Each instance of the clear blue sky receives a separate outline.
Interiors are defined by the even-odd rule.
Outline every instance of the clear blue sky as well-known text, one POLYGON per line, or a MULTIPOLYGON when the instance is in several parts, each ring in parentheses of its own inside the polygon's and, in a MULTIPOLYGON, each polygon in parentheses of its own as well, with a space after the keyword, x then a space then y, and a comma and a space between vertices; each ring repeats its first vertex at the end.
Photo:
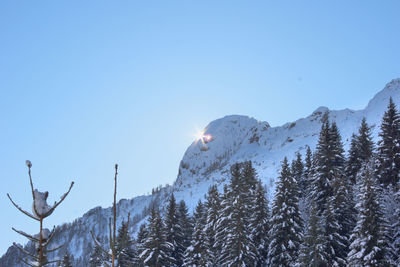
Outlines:
POLYGON ((40 189, 50 191, 50 201, 59 198, 73 179, 76 183, 70 196, 46 222, 47 226, 71 221, 93 207, 112 205, 113 163, 120 163, 119 198, 129 198, 146 193, 159 184, 174 183, 181 157, 192 141, 195 129, 205 127, 210 121, 229 114, 248 115, 276 126, 308 115, 320 105, 334 109, 349 108, 360 109, 390 80, 400 76, 400 5, 397 1, 313 1, 28 1, 2 0, 0 4, 0 180, 1 233, 0 254, 14 241, 25 241, 11 230, 11 225, 30 233, 37 231, 36 223, 18 212, 6 198, 6 192, 11 193, 17 203, 30 211, 31 201, 25 159, 33 161, 34 182, 40 189))

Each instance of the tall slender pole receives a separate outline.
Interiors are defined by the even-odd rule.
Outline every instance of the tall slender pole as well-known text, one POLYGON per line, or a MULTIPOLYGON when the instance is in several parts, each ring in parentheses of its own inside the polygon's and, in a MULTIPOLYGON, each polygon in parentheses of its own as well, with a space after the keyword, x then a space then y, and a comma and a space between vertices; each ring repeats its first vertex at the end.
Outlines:
POLYGON ((115 257, 115 250, 116 232, 116 202, 117 184, 118 165, 119 164, 115 164, 115 182, 114 193, 113 212, 113 238, 112 245, 113 243, 112 252, 112 267, 114 267, 115 257))

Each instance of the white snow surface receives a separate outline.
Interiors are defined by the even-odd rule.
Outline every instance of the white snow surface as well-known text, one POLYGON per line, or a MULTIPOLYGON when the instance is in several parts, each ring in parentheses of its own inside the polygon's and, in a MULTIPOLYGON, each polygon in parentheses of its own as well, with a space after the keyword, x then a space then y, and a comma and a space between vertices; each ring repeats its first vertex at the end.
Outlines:
POLYGON ((50 207, 47 203, 48 192, 41 192, 36 189, 34 191, 34 197, 35 199, 33 203, 32 209, 33 213, 37 218, 42 217, 48 213, 51 209, 51 205, 50 207))
MULTIPOLYGON (((172 186, 165 187, 155 194, 136 197, 130 200, 120 200, 117 206, 118 210, 117 225, 121 224, 122 220, 127 218, 128 212, 133 216, 142 214, 143 210, 153 202, 158 200, 161 209, 167 204, 169 196, 173 192, 177 201, 185 200, 191 213, 199 199, 203 198, 212 184, 216 184, 221 191, 224 184, 229 182, 229 170, 231 165, 239 161, 251 160, 260 178, 269 188, 269 196, 273 197, 274 183, 280 169, 281 162, 286 155, 290 161, 294 158, 296 152, 305 153, 307 145, 314 151, 318 139, 323 113, 329 110, 330 120, 336 122, 340 131, 346 152, 349 146, 351 135, 358 131, 362 118, 366 117, 367 121, 372 127, 372 135, 377 142, 382 118, 391 96, 400 110, 400 79, 394 79, 368 103, 365 109, 359 110, 346 109, 342 110, 330 110, 326 107, 319 107, 308 117, 276 127, 272 127, 266 122, 256 120, 247 116, 235 115, 227 116, 211 122, 204 130, 205 135, 212 135, 212 140, 204 145, 199 141, 195 141, 189 146, 182 159, 176 181, 172 186)), ((82 217, 77 219, 72 223, 60 226, 61 234, 54 236, 53 246, 66 243, 69 251, 74 257, 87 256, 88 252, 84 249, 90 245, 94 246, 88 231, 93 229, 94 233, 104 238, 108 236, 108 219, 111 214, 111 208, 105 209, 98 207, 89 211, 82 217)), ((130 224, 130 232, 135 233, 138 229, 140 224, 146 222, 147 216, 142 216, 136 225, 130 224)), ((49 207, 43 203, 39 204, 40 210, 45 210, 49 207)))

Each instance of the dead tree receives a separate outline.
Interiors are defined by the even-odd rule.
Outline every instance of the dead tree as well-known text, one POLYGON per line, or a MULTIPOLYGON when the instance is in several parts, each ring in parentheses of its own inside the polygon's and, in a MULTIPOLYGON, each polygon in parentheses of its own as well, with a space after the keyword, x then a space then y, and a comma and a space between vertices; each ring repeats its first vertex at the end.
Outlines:
POLYGON ((109 240, 110 252, 107 252, 97 240, 94 235, 93 231, 90 231, 93 240, 98 247, 100 247, 103 252, 104 253, 110 257, 111 257, 111 266, 113 267, 115 266, 116 252, 116 203, 117 183, 118 168, 118 164, 115 164, 114 188, 114 192, 113 209, 113 219, 109 218, 109 240), (111 224, 111 220, 113 220, 113 224, 111 224))
MULTIPOLYGON (((115 265, 116 260, 117 256, 116 245, 116 219, 117 215, 116 208, 116 200, 117 186, 118 164, 115 164, 114 186, 114 195, 112 213, 113 211, 113 216, 109 218, 109 248, 110 246, 109 252, 100 244, 98 240, 95 236, 93 230, 90 231, 93 240, 96 246, 97 246, 101 249, 104 254, 111 258, 111 266, 114 267, 115 265)), ((127 228, 129 227, 129 223, 130 213, 128 213, 128 217, 127 228)), ((107 266, 109 266, 107 263, 103 263, 107 266)))
POLYGON ((32 164, 28 159, 26 163, 28 170, 33 201, 32 210, 32 214, 24 210, 14 202, 9 194, 6 194, 15 207, 24 214, 33 219, 39 222, 40 226, 39 234, 34 235, 30 235, 22 231, 11 228, 16 232, 27 238, 35 244, 36 254, 31 253, 14 243, 12 244, 21 251, 27 258, 20 258, 20 260, 29 266, 36 267, 42 267, 52 263, 60 262, 58 260, 50 261, 47 258, 47 253, 54 252, 63 246, 56 247, 51 249, 47 249, 48 246, 55 234, 55 226, 50 232, 47 228, 43 228, 43 220, 52 214, 57 207, 57 206, 61 204, 70 192, 75 182, 72 182, 67 192, 63 194, 58 202, 57 201, 51 206, 47 204, 48 192, 41 192, 34 188, 31 175, 31 170, 32 164))

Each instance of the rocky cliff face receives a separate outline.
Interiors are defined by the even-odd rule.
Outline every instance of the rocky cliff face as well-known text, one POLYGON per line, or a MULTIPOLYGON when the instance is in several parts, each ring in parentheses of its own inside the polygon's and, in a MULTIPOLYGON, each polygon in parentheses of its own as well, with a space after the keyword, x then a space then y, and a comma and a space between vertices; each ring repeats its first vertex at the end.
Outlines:
MULTIPOLYGON (((270 188, 269 192, 272 196, 275 179, 279 170, 281 160, 286 156, 291 160, 296 152, 305 153, 306 145, 315 148, 320 130, 322 115, 329 110, 330 119, 336 122, 341 132, 342 138, 347 150, 352 133, 357 131, 363 117, 367 117, 367 121, 372 127, 372 132, 375 140, 377 140, 381 119, 391 96, 400 109, 400 79, 394 79, 371 100, 365 109, 356 111, 348 109, 335 111, 321 106, 309 116, 279 127, 272 127, 267 123, 246 116, 232 115, 211 122, 204 130, 204 138, 194 141, 187 150, 180 164, 177 178, 173 186, 165 187, 150 195, 136 197, 130 200, 120 200, 118 204, 118 224, 130 213, 132 218, 131 231, 135 232, 139 224, 146 220, 150 205, 163 205, 172 191, 178 201, 184 199, 191 210, 199 199, 203 197, 211 184, 216 184, 221 188, 229 179, 228 170, 233 163, 246 160, 251 160, 258 173, 259 178, 270 188)), ((57 227, 57 235, 53 243, 54 246, 65 243, 65 247, 59 252, 61 256, 67 248, 75 259, 76 266, 87 266, 89 255, 93 245, 89 231, 93 229, 95 233, 106 241, 107 235, 107 223, 111 212, 111 208, 103 209, 98 207, 91 210, 70 224, 64 224, 57 227)), ((11 247, 0 260, 0 266, 23 266, 18 263, 18 251, 11 247)))

